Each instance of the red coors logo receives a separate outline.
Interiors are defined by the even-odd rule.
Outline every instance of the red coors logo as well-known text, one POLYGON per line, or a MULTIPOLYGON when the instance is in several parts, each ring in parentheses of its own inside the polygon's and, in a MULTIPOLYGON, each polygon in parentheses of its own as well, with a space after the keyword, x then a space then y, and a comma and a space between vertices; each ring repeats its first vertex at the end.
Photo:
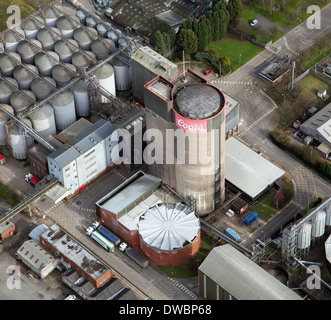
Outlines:
POLYGON ((207 131, 206 121, 202 120, 191 120, 183 118, 180 116, 176 114, 176 123, 178 127, 185 131, 193 133, 202 133, 207 131))

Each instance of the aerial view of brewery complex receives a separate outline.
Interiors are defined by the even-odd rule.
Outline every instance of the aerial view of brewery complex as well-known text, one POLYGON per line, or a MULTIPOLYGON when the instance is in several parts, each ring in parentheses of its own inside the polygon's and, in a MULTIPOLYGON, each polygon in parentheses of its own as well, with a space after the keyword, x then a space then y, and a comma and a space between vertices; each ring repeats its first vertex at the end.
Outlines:
MULTIPOLYGON (((202 304, 199 313, 211 314, 206 302, 214 300, 331 300, 331 0, 0 0, 0 300, 113 300, 112 305, 150 300, 202 304)), ((123 314, 134 314, 137 310, 124 309, 123 314)))

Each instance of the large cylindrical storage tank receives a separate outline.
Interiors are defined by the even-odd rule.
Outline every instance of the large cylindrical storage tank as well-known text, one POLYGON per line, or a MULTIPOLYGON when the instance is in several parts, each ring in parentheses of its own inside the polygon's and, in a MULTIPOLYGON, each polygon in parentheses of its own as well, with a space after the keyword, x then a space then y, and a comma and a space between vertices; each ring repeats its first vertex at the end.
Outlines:
POLYGON ((21 56, 18 54, 14 52, 11 52, 7 54, 0 54, 0 69, 2 76, 7 77, 12 77, 15 67, 21 63, 21 56))
POLYGON ((99 39, 95 39, 91 44, 91 49, 92 51, 95 55, 98 60, 101 60, 105 58, 115 51, 115 47, 114 42, 110 39, 105 39, 101 40, 99 39))
POLYGON ((44 12, 44 17, 46 25, 47 25, 50 27, 55 27, 57 22, 58 18, 62 16, 63 10, 62 6, 57 4, 56 4, 52 7, 47 7, 44 12))
POLYGON ((25 33, 26 38, 32 39, 36 39, 38 33, 41 26, 44 22, 42 18, 38 16, 34 16, 34 18, 34 19, 30 19, 28 19, 22 22, 22 28, 25 33), (39 23, 34 20, 35 18, 37 20, 41 22, 39 23))
POLYGON ((17 50, 22 60, 25 64, 32 64, 34 63, 34 59, 36 55, 42 48, 40 41, 34 39, 30 39, 32 43, 26 40, 21 41, 18 46, 17 50))
POLYGON ((104 23, 99 23, 96 25, 96 29, 100 37, 104 38, 107 37, 107 33, 108 29, 104 23))
POLYGON ((115 74, 115 78, 116 90, 123 91, 129 90, 132 86, 132 73, 131 66, 129 66, 120 60, 115 58, 112 62, 114 69, 115 74))
POLYGON ((89 27, 96 28, 97 23, 98 23, 96 19, 95 19, 91 16, 87 16, 85 20, 85 23, 87 27, 89 27))
MULTIPOLYGON (((7 144, 7 134, 6 125, 9 118, 9 117, 7 114, 0 110, 0 145, 2 146, 6 146, 7 144)), ((12 114, 14 114, 13 108, 7 104, 0 104, 1 107, 12 114)))
POLYGON ((14 78, 17 82, 20 89, 27 90, 29 90, 31 86, 32 81, 36 78, 35 74, 39 74, 38 70, 34 65, 26 64, 26 67, 22 66, 17 66, 14 71, 13 74, 14 78))
POLYGON ((71 60, 73 65, 77 68, 78 71, 81 71, 89 67, 96 61, 96 57, 94 53, 89 51, 85 51, 85 54, 84 54, 80 52, 75 52, 73 55, 71 60))
POLYGON ((326 216, 325 223, 326 227, 327 227, 331 226, 331 202, 329 202, 325 207, 326 216))
POLYGON ((145 214, 141 216, 138 223, 139 241, 139 247, 143 254, 150 260, 158 265, 171 266, 181 265, 186 262, 199 251, 200 243, 201 239, 200 234, 200 223, 199 219, 195 213, 187 207, 181 204, 161 204, 147 210, 145 214))
POLYGON ((61 65, 56 65, 52 70, 52 77, 56 82, 57 86, 62 86, 72 79, 75 75, 77 71, 76 67, 74 65, 66 63, 65 66, 61 65))
MULTIPOLYGON (((116 96, 115 80, 114 69, 110 64, 105 64, 93 72, 92 71, 91 76, 96 76, 99 81, 100 86, 101 86, 110 93, 114 96, 116 96)), ((110 102, 109 99, 102 95, 100 96, 101 103, 106 103, 110 102)))
POLYGON ((121 49, 125 47, 129 44, 129 39, 123 36, 119 38, 118 41, 118 48, 121 49))
POLYGON ((325 223, 326 215, 325 211, 321 209, 313 216, 312 221, 312 236, 313 238, 317 238, 322 237, 325 231, 325 223))
POLYGON ((0 103, 3 104, 9 104, 10 102, 10 98, 13 93, 17 88, 18 90, 18 84, 16 80, 12 78, 6 78, 7 81, 11 83, 10 84, 0 79, 0 103))
POLYGON ((37 132, 43 137, 47 137, 48 135, 52 135, 52 136, 56 135, 56 127, 55 122, 54 111, 52 105, 46 103, 32 112, 29 116, 31 120, 33 129, 37 132))
POLYGON ((37 40, 41 43, 44 50, 49 51, 53 51, 54 49, 54 43, 59 40, 61 39, 61 31, 58 29, 54 27, 53 27, 49 29, 44 28, 39 30, 37 37, 37 40))
MULTIPOLYGON (((16 159, 21 160, 27 159, 28 157, 28 149, 33 143, 33 139, 24 132, 24 130, 13 124, 8 128, 9 138, 9 143, 11 151, 12 156, 16 159)), ((27 119, 22 120, 25 122, 31 127, 31 122, 27 119)))
POLYGON ((17 53, 19 43, 24 39, 25 35, 24 31, 21 29, 15 29, 15 31, 8 29, 9 30, 5 32, 4 39, 5 44, 4 46, 7 52, 15 52, 17 53))
POLYGON ((76 121, 76 115, 74 97, 73 93, 69 91, 66 91, 58 95, 50 101, 50 102, 54 109, 56 128, 61 131, 68 127, 69 126, 76 121))
POLYGON ((49 77, 40 77, 42 78, 37 78, 32 81, 31 86, 31 91, 35 94, 36 98, 38 101, 43 100, 49 96, 51 92, 55 90, 56 88, 56 84, 55 80, 49 77))
POLYGON ((35 95, 30 91, 26 90, 22 90, 22 92, 17 91, 12 94, 10 98, 10 104, 12 108, 13 108, 16 115, 23 112, 27 111, 31 105, 35 103, 36 101, 35 95))
POLYGON ((68 38, 73 38, 74 31, 80 24, 80 20, 75 16, 71 16, 65 17, 67 16, 63 16, 59 18, 56 23, 56 27, 61 31, 63 38, 70 39, 68 38))
POLYGON ((98 38, 98 34, 96 30, 95 29, 90 27, 85 27, 87 28, 77 28, 74 32, 73 38, 76 40, 82 50, 85 50, 90 51, 92 41, 98 38))
POLYGON ((118 47, 118 41, 119 39, 122 35, 120 31, 115 29, 114 29, 107 31, 107 37, 113 41, 116 47, 118 47))
POLYGON ((306 222, 306 223, 303 224, 298 231, 297 236, 297 249, 302 250, 302 249, 306 249, 310 247, 311 241, 312 226, 311 224, 306 222))
POLYGON ((77 11, 76 9, 75 15, 78 17, 82 24, 85 24, 85 19, 86 21, 87 14, 84 10, 78 9, 77 11))
POLYGON ((76 115, 80 117, 85 117, 90 115, 90 111, 89 96, 87 86, 85 80, 80 80, 72 87, 72 91, 74 95, 76 110, 76 115))
POLYGON ((77 48, 79 47, 78 42, 72 39, 68 39, 67 41, 62 40, 58 40, 54 45, 54 51, 59 55, 60 59, 63 63, 71 63, 71 61, 73 54, 78 50, 77 48))
POLYGON ((35 57, 34 62, 35 60, 35 66, 38 68, 40 75, 49 77, 53 74, 51 72, 55 65, 59 64, 59 57, 56 53, 52 51, 48 51, 47 53, 43 52, 39 52, 35 57))

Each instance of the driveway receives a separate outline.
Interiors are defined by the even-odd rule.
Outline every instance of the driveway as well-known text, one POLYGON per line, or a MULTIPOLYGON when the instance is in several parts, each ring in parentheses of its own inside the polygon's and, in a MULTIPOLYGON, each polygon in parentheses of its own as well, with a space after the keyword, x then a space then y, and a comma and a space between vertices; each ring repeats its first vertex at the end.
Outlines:
POLYGON ((292 29, 281 26, 265 17, 259 14, 258 14, 254 17, 259 21, 258 24, 254 27, 256 28, 262 32, 266 33, 276 28, 283 32, 284 35, 288 33, 288 32, 292 29))

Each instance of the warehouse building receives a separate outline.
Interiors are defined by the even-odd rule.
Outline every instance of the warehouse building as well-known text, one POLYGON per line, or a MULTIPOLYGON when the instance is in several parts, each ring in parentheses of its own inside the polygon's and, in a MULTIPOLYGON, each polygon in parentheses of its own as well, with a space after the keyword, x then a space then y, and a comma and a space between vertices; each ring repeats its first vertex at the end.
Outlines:
POLYGON ((43 246, 51 252, 61 258, 61 263, 79 272, 85 280, 89 280, 95 288, 99 288, 112 278, 112 270, 107 266, 98 258, 87 250, 81 245, 75 241, 72 237, 67 234, 56 225, 54 225, 40 235, 40 241, 43 246))
POLYGON ((16 255, 17 259, 21 261, 35 273, 39 278, 43 279, 53 271, 57 267, 60 262, 60 259, 56 258, 48 252, 38 243, 32 239, 24 242, 22 246, 17 250, 16 255))
POLYGON ((254 203, 274 186, 274 183, 285 175, 285 172, 245 145, 233 137, 226 141, 225 146, 225 176, 227 187, 235 192, 241 191, 244 193, 241 197, 250 203, 254 203))
POLYGON ((302 300, 299 296, 282 283, 243 254, 229 244, 226 244, 213 249, 199 267, 199 290, 200 298, 206 300, 302 300))
POLYGON ((329 147, 331 144, 331 103, 330 103, 302 124, 300 126, 300 131, 305 134, 313 137, 318 141, 327 144, 329 147))
POLYGON ((71 194, 83 189, 89 183, 102 173, 113 164, 113 160, 111 154, 112 149, 117 142, 111 141, 111 135, 115 129, 111 123, 100 118, 97 122, 87 127, 84 131, 77 135, 48 156, 47 155, 49 173, 59 180, 62 185, 69 190, 71 194))

